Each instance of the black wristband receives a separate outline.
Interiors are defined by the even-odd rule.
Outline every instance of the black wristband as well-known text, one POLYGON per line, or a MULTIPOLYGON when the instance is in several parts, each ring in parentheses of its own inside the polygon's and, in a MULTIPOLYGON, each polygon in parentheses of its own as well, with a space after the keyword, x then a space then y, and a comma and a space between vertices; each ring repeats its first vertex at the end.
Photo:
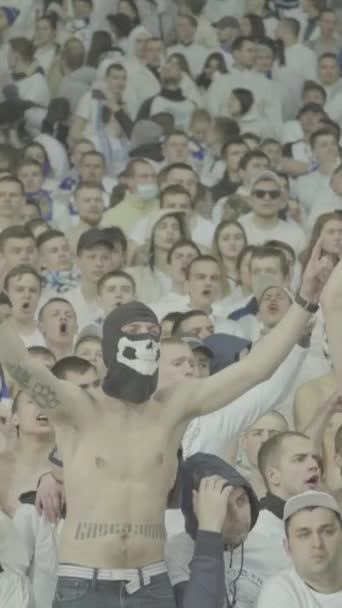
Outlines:
POLYGON ((295 301, 296 303, 305 310, 310 313, 316 313, 319 307, 319 305, 311 302, 310 301, 305 299, 298 293, 296 294, 295 301))

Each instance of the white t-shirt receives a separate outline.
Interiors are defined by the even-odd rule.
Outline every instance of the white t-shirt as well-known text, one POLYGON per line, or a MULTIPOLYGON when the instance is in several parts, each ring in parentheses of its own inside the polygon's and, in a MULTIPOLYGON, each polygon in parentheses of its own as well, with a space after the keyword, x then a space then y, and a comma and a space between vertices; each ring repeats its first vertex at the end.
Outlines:
POLYGON ((80 287, 78 287, 65 293, 63 297, 71 303, 76 313, 78 326, 80 329, 87 325, 94 323, 101 315, 102 313, 95 300, 91 302, 88 302, 85 300, 80 287))
POLYGON ((294 249, 297 254, 301 253, 304 249, 306 244, 306 240, 304 232, 300 227, 293 223, 289 224, 283 220, 279 219, 277 225, 266 230, 259 227, 254 223, 254 213, 249 213, 239 218, 240 223, 244 228, 247 234, 248 244, 257 245, 261 245, 270 240, 279 240, 288 243, 294 249))
POLYGON ((257 608, 341 608, 342 604, 342 591, 336 593, 326 594, 318 593, 307 586, 297 573, 294 568, 292 568, 270 578, 263 587, 258 599, 257 608))
POLYGON ((46 344, 43 336, 39 329, 35 329, 35 330, 32 334, 28 335, 20 335, 20 337, 24 343, 25 347, 28 348, 34 346, 46 346, 46 344))

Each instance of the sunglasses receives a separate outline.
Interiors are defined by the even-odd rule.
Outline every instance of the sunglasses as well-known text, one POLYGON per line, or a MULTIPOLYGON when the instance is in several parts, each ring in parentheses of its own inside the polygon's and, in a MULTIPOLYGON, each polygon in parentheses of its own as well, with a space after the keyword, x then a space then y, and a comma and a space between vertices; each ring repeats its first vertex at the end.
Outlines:
POLYGON ((282 193, 278 190, 267 190, 257 189, 253 191, 253 193, 258 199, 262 199, 267 197, 267 195, 270 199, 275 200, 279 198, 281 194, 282 193))

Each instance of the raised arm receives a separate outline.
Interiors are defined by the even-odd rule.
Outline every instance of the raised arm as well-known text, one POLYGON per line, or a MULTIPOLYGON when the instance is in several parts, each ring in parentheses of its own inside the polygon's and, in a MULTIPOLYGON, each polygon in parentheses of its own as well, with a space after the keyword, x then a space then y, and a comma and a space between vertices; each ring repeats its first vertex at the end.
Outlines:
MULTIPOLYGON (((310 317, 310 313, 303 307, 297 303, 293 303, 288 312, 275 328, 258 343, 254 347, 249 355, 241 361, 218 373, 206 379, 182 384, 174 393, 178 399, 178 412, 181 407, 185 418, 206 414, 223 407, 259 383, 269 378, 288 354, 300 338, 310 317)), ((300 292, 301 297, 308 302, 318 303, 321 291, 332 269, 332 263, 327 257, 321 258, 321 242, 317 242, 305 271, 300 292)))
POLYGON ((49 416, 53 422, 57 422, 69 418, 76 422, 78 412, 82 412, 82 408, 77 406, 81 400, 86 408, 87 402, 91 403, 89 396, 78 387, 66 381, 57 379, 48 368, 31 358, 22 341, 9 321, 0 319, 0 362, 20 388, 31 396, 31 397, 40 408, 49 411, 49 416))
POLYGON ((323 291, 321 300, 329 348, 329 352, 332 363, 332 367, 336 377, 337 390, 342 390, 342 347, 341 349, 342 340, 342 259, 334 269, 329 280, 326 285, 323 291))

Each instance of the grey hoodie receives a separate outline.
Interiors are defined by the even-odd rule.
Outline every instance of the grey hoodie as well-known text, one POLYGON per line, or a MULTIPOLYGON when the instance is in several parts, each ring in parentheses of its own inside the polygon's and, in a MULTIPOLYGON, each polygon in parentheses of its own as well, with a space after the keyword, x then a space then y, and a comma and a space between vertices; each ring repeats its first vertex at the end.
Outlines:
MULTIPOLYGON (((190 577, 188 582, 176 585, 175 590, 177 604, 179 608, 222 608, 228 600, 225 585, 224 545, 222 534, 206 531, 198 530, 198 522, 193 509, 193 490, 198 490, 202 478, 214 475, 222 476, 232 486, 244 488, 249 498, 251 509, 251 530, 256 523, 259 511, 259 505, 257 497, 251 485, 239 472, 219 458, 210 454, 198 453, 184 461, 181 472, 182 486, 182 511, 185 518, 185 527, 187 532, 195 542, 194 554, 190 566, 190 577)), ((234 608, 234 599, 232 603, 228 603, 228 608, 234 608)))

